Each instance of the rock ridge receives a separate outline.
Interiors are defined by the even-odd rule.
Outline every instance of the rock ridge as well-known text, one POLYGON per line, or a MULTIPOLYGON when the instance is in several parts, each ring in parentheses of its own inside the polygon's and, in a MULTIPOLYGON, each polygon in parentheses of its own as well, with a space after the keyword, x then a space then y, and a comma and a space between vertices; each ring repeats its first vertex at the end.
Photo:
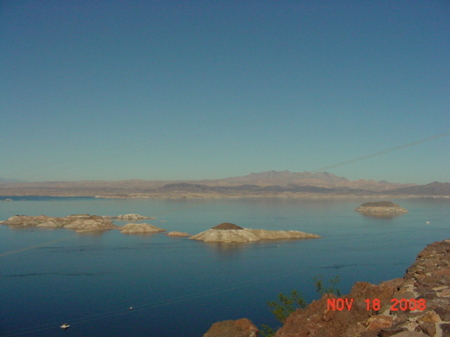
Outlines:
MULTIPOLYGON (((314 301, 304 309, 298 309, 286 319, 283 326, 275 333, 274 337, 450 337, 450 239, 430 244, 419 253, 415 261, 406 271, 405 275, 401 278, 386 281, 376 285, 365 282, 356 282, 349 294, 339 297, 332 294, 324 294, 320 300, 314 301), (352 303, 351 310, 344 309, 336 310, 329 304, 340 299, 344 303, 352 303), (379 299, 379 306, 375 305, 374 299, 379 299), (368 306, 367 299, 371 299, 368 306)), ((207 335, 211 337, 220 335, 207 335)))
POLYGON ((375 285, 365 282, 356 283, 349 294, 340 298, 354 300, 354 308, 350 311, 339 311, 327 310, 328 299, 336 296, 327 293, 319 301, 315 301, 303 310, 298 310, 288 317, 283 327, 278 330, 274 337, 298 337, 309 336, 338 337, 342 336, 369 337, 399 337, 403 336, 450 337, 450 239, 430 244, 418 254, 416 261, 408 268, 403 278, 388 281, 375 285), (365 302, 366 298, 379 299, 381 304, 379 310, 367 310, 365 302), (419 310, 420 303, 425 303, 421 308, 419 310))

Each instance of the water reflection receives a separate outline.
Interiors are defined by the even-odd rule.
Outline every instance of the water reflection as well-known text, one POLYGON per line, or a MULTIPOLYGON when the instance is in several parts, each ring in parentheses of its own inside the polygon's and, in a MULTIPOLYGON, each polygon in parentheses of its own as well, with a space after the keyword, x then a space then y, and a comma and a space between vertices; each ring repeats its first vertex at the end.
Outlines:
POLYGON ((360 212, 361 216, 370 218, 375 219, 391 219, 399 217, 405 214, 399 213, 384 214, 380 213, 361 213, 360 212))
POLYGON ((214 243, 208 242, 206 243, 205 243, 210 250, 217 256, 221 258, 228 259, 239 257, 247 248, 249 244, 250 243, 224 243, 220 242, 214 243))
POLYGON ((105 231, 88 231, 84 232, 77 232, 75 233, 81 237, 99 237, 103 236, 103 235, 105 231))

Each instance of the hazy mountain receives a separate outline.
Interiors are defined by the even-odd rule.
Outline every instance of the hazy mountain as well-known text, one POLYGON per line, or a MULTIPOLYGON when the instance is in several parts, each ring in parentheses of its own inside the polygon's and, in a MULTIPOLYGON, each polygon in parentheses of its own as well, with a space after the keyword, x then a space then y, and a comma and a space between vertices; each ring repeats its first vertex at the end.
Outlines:
POLYGON ((20 182, 16 180, 2 179, 0 187, 0 195, 41 195, 64 196, 94 196, 98 195, 124 197, 132 196, 157 198, 202 197, 275 197, 279 196, 294 197, 304 194, 330 195, 354 196, 363 195, 442 196, 450 196, 450 183, 443 183, 435 182, 427 185, 401 184, 384 181, 366 180, 362 179, 354 181, 326 172, 306 172, 269 171, 258 173, 251 173, 245 176, 211 180, 160 181, 142 180, 99 181, 20 182))
POLYGON ((348 181, 348 179, 326 172, 316 172, 318 173, 304 172, 276 171, 269 171, 258 173, 253 173, 240 177, 233 177, 222 179, 219 181, 237 184, 243 184, 270 185, 304 184, 315 182, 318 184, 336 184, 340 182, 348 181))
POLYGON ((392 189, 408 187, 416 184, 404 184, 392 183, 385 181, 366 180, 364 179, 352 181, 344 177, 337 176, 328 172, 304 172, 272 171, 274 170, 258 173, 251 173, 247 175, 239 177, 231 177, 222 179, 210 180, 206 180, 198 181, 203 184, 211 186, 234 186, 246 184, 248 185, 269 186, 276 185, 284 187, 291 184, 302 186, 310 186, 330 188, 347 188, 360 190, 377 191, 387 191, 392 189))
POLYGON ((423 185, 419 185, 401 188, 395 189, 389 192, 394 194, 411 195, 435 196, 450 196, 450 183, 433 182, 429 184, 423 185))

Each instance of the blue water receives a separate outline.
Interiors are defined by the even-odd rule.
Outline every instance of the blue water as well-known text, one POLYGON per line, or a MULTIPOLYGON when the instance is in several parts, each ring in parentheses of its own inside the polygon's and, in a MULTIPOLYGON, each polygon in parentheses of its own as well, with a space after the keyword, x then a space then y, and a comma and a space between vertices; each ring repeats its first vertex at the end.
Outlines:
POLYGON ((341 281, 338 286, 345 294, 356 281, 378 282, 402 276, 405 270, 415 259, 417 253, 429 243, 450 237, 450 200, 428 199, 391 200, 410 210, 405 215, 389 219, 377 219, 363 216, 352 210, 367 200, 321 201, 293 200, 116 200, 85 198, 12 197, 13 202, 0 202, 0 219, 4 220, 15 214, 62 216, 77 213, 108 215, 135 213, 158 217, 147 222, 171 231, 178 230, 195 234, 223 222, 231 222, 244 227, 270 229, 300 230, 321 235, 321 239, 311 240, 264 242, 230 245, 208 244, 183 238, 171 238, 161 234, 145 236, 125 235, 115 230, 99 234, 78 234, 70 230, 33 228, 15 229, 0 225, 0 336, 191 336, 202 336, 214 322, 247 317, 257 324, 279 325, 268 310, 267 301, 275 300, 280 292, 287 293, 296 288, 310 301, 319 297, 314 290, 313 277, 320 275, 326 280, 339 274, 341 281), (58 328, 64 321, 72 325, 67 331, 58 328))

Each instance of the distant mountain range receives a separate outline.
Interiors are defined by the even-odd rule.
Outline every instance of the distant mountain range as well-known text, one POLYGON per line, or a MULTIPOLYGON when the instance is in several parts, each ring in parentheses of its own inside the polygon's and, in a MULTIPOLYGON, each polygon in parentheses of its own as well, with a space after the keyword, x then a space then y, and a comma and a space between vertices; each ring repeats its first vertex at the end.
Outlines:
POLYGON ((107 181, 85 181, 35 182, 6 181, 0 179, 0 195, 6 196, 21 195, 78 196, 96 196, 126 198, 193 198, 280 197, 286 197, 290 198, 314 196, 319 197, 378 196, 416 197, 420 196, 441 197, 450 196, 450 183, 443 183, 435 182, 424 185, 394 183, 385 181, 363 180, 352 181, 327 172, 306 172, 268 171, 259 173, 251 173, 244 176, 210 180, 182 181, 159 181, 137 180, 107 181))
POLYGON ((414 186, 416 184, 401 184, 384 181, 364 180, 351 181, 346 178, 337 176, 328 172, 315 172, 317 173, 305 172, 275 171, 267 171, 259 173, 253 173, 240 177, 232 177, 223 179, 198 181, 208 185, 212 184, 217 185, 230 185, 251 184, 261 186, 275 185, 284 186, 291 184, 303 186, 307 185, 311 186, 333 188, 342 187, 346 187, 354 189, 362 189, 374 191, 384 191, 404 187, 414 186))

